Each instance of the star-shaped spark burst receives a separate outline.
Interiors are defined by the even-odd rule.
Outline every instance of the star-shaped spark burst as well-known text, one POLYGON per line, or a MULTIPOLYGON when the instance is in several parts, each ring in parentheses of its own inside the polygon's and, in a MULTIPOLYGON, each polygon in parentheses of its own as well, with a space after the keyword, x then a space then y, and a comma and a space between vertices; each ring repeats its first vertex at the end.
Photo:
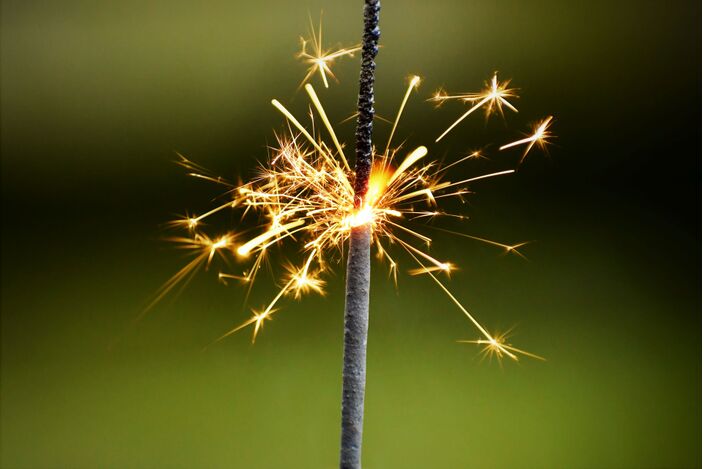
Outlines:
POLYGON ((361 50, 361 45, 357 45, 349 48, 329 49, 324 49, 323 43, 322 24, 322 16, 316 33, 316 29, 313 24, 312 19, 310 19, 310 36, 308 39, 300 37, 301 50, 296 56, 309 66, 308 71, 301 84, 302 85, 309 81, 315 73, 319 73, 325 87, 329 88, 328 77, 337 80, 330 67, 334 60, 344 56, 353 57, 355 52, 361 50))
POLYGON ((521 355, 540 360, 545 361, 543 357, 518 349, 512 346, 507 341, 510 331, 494 335, 491 339, 465 340, 459 340, 456 342, 480 345, 482 346, 481 355, 485 358, 502 360, 505 356, 518 361, 518 355, 521 355))
POLYGON ((542 150, 545 150, 551 138, 554 138, 554 134, 549 130, 553 120, 553 116, 549 116, 533 126, 533 133, 525 138, 510 143, 500 147, 500 150, 502 150, 521 145, 526 145, 526 147, 519 162, 519 166, 522 163, 535 144, 542 150))
POLYGON ((508 100, 510 98, 517 98, 516 89, 508 88, 510 80, 499 82, 497 71, 490 80, 486 82, 486 88, 477 93, 454 94, 450 95, 441 90, 436 93, 430 100, 440 106, 445 102, 451 100, 459 100, 473 104, 471 108, 462 115, 445 130, 435 141, 438 142, 460 123, 471 114, 484 106, 485 112, 485 118, 488 119, 491 114, 497 113, 503 116, 503 107, 504 105, 513 111, 519 112, 508 100))

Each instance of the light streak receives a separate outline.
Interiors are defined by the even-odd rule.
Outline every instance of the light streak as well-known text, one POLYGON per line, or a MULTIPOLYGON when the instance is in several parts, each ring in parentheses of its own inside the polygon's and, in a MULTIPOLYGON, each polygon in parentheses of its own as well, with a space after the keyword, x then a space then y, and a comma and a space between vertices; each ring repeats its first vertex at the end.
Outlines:
POLYGON ((320 21, 317 34, 312 22, 312 18, 310 18, 310 37, 307 39, 300 37, 301 49, 297 56, 300 60, 309 65, 308 71, 301 84, 302 85, 306 83, 318 72, 325 87, 329 88, 328 77, 337 80, 331 69, 331 64, 337 59, 344 56, 353 57, 355 53, 361 49, 361 45, 357 45, 352 47, 336 49, 325 49, 323 45, 322 24, 322 17, 320 21), (312 51, 309 51, 308 45, 311 45, 312 51))
POLYGON ((410 81, 409 85, 403 98, 395 119, 392 126, 384 152, 384 154, 387 154, 389 150, 394 134, 399 122, 404 109, 412 91, 414 89, 419 85, 420 81, 420 76, 413 76, 410 81))

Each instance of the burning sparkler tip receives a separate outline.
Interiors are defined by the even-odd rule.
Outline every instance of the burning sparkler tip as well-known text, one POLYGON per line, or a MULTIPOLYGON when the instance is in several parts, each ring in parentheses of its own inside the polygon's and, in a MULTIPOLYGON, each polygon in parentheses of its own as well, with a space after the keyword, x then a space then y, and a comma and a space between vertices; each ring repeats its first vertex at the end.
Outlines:
MULTIPOLYGON (((286 119, 289 133, 277 136, 278 145, 272 148, 269 160, 262 164, 256 177, 248 183, 229 187, 227 202, 206 213, 195 216, 188 214, 173 224, 190 230, 190 236, 173 240, 195 253, 195 258, 166 283, 158 293, 157 301, 181 282, 187 282, 198 268, 207 268, 215 257, 252 257, 252 264, 241 276, 218 272, 218 279, 223 282, 233 278, 253 287, 258 270, 267 265, 267 249, 288 240, 292 240, 307 259, 303 264, 283 264, 282 286, 270 304, 263 310, 252 311, 251 317, 219 338, 218 341, 246 327, 253 326, 252 343, 275 312, 280 300, 312 293, 324 294, 326 285, 322 275, 331 268, 327 260, 335 250, 343 251, 353 227, 369 225, 379 258, 386 261, 395 283, 400 264, 388 249, 399 247, 407 252, 417 267, 408 271, 412 275, 430 276, 482 334, 483 339, 463 342, 482 345, 485 353, 517 360, 519 355, 542 358, 513 347, 505 341, 506 335, 491 336, 439 279, 441 273, 449 275, 458 268, 450 262, 439 260, 428 254, 432 239, 410 223, 417 218, 453 217, 460 220, 467 219, 465 215, 448 213, 436 206, 441 199, 452 197, 464 202, 462 196, 470 192, 462 186, 492 177, 513 173, 514 169, 499 171, 453 182, 446 180, 447 169, 468 159, 485 158, 480 151, 474 151, 449 165, 424 159, 430 151, 421 144, 398 160, 401 146, 390 147, 408 97, 421 81, 418 75, 408 76, 408 85, 383 152, 373 151, 374 159, 366 193, 359 204, 354 190, 351 170, 341 144, 309 79, 318 72, 327 88, 327 77, 334 77, 328 66, 334 58, 354 54, 358 47, 325 52, 320 45, 322 34, 314 32, 311 40, 301 39, 302 51, 300 55, 311 67, 302 84, 312 104, 310 110, 314 130, 309 130, 276 98, 270 102, 286 119), (260 216, 259 233, 241 243, 235 233, 229 232, 217 238, 210 238, 197 230, 204 219, 221 210, 237 207, 243 210, 243 216, 251 211, 260 216), (323 139, 315 125, 318 117, 331 140, 323 139), (314 52, 309 54, 305 48, 312 44, 314 52)), ((486 88, 478 93, 451 96, 440 89, 431 100, 439 104, 451 99, 471 102, 471 109, 453 123, 436 141, 440 140, 472 112, 484 107, 486 115, 495 112, 502 113, 502 105, 517 111, 507 99, 517 97, 506 81, 500 83, 495 73, 486 88)), ((502 149, 524 143, 542 145, 550 135, 551 115, 534 127, 534 136, 506 145, 502 149)), ((195 176, 217 182, 222 181, 179 155, 181 164, 195 176)), ((518 249, 528 243, 507 245, 459 233, 454 233, 489 243, 522 257, 518 249)))

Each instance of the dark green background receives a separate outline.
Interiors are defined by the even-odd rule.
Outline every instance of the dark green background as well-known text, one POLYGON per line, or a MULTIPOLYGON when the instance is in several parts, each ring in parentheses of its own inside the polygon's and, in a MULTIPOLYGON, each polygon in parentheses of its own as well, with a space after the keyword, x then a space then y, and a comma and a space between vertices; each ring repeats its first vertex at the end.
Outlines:
MULTIPOLYGON (((496 69, 521 89, 520 113, 485 125, 474 116, 430 151, 453 158, 485 143, 510 141, 532 121, 552 113, 558 138, 549 158, 533 153, 517 175, 477 184, 469 205, 467 232, 507 242, 538 240, 525 249, 529 263, 468 240, 439 236, 435 252, 461 265, 450 286, 492 331, 516 326, 513 343, 549 358, 547 362, 481 363, 474 348, 454 341, 477 336, 469 323, 428 279, 401 277, 398 294, 377 266, 372 293, 364 458, 367 468, 693 467, 701 466, 700 199, 701 10, 699 2, 433 1, 384 0, 376 92, 379 114, 391 117, 402 96, 405 77, 415 72, 425 79, 398 131, 411 144, 429 143, 463 108, 455 103, 435 112, 423 99, 441 84, 452 90, 474 90, 496 69)), ((136 327, 128 327, 151 293, 183 262, 162 240, 160 225, 175 213, 206 208, 216 189, 186 178, 172 162, 176 150, 224 175, 249 174, 282 122, 268 101, 275 96, 303 114, 306 100, 296 90, 305 68, 293 58, 309 17, 324 8, 328 40, 352 45, 360 36, 361 2, 219 1, 4 1, 2 5, 2 284, 1 465, 8 468, 287 467, 336 467, 338 441, 342 319, 341 270, 332 278, 328 295, 289 303, 252 347, 246 332, 201 352, 203 346, 246 316, 241 289, 217 285, 214 271, 200 275, 177 300, 164 303, 136 327)), ((319 93, 336 121, 354 112, 358 58, 337 64, 340 84, 319 93)), ((514 165, 516 152, 458 169, 456 179, 514 165)), ((252 306, 265 303, 273 291, 264 284, 253 293, 252 306)), ((352 123, 339 126, 345 141, 351 142, 352 123)), ((384 140, 389 126, 377 125, 378 142, 384 140)))

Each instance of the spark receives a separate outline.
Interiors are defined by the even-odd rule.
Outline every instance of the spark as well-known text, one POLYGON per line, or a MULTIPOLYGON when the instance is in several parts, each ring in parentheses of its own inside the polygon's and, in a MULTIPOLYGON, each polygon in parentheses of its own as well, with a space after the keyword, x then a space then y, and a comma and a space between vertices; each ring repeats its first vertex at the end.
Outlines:
MULTIPOLYGON (((431 270, 426 268, 426 272, 430 277, 446 294, 451 300, 468 318, 485 338, 474 342, 483 344, 487 342, 491 344, 493 348, 497 350, 500 358, 505 355, 516 361, 518 360, 518 356, 514 352, 519 353, 523 352, 509 346, 505 346, 500 339, 490 334, 462 304, 433 273, 431 270)), ((418 261, 412 252, 408 251, 411 256, 418 261)), ((422 263, 418 262, 422 267, 422 263)))
POLYGON ((292 278, 279 292, 275 298, 271 302, 264 311, 260 312, 253 311, 253 315, 249 320, 227 332, 214 341, 217 342, 253 324, 254 324, 252 343, 254 343, 259 332, 265 320, 270 320, 272 315, 278 311, 274 307, 278 301, 288 290, 291 285, 294 281, 292 278))
POLYGON ((485 118, 487 119, 493 113, 497 113, 503 116, 503 107, 504 105, 513 111, 518 113, 518 109, 511 104, 508 99, 513 98, 517 98, 516 89, 508 88, 510 80, 502 82, 498 81, 497 73, 495 73, 489 82, 486 83, 486 88, 478 93, 473 93, 449 95, 439 90, 430 100, 440 105, 446 101, 451 100, 459 100, 474 104, 471 108, 463 114, 446 129, 435 141, 438 142, 467 117, 474 112, 483 107, 485 108, 485 118))
POLYGON ((388 153, 394 134, 399 122, 404 109, 408 100, 413 89, 417 88, 420 82, 420 77, 416 75, 411 77, 411 80, 409 81, 409 85, 400 105, 399 110, 395 119, 390 133, 388 139, 384 153, 388 153))
POLYGON ((218 274, 218 278, 222 283, 226 285, 228 284, 227 280, 232 279, 247 283, 249 280, 247 274, 245 273, 242 275, 238 275, 230 274, 223 272, 219 272, 218 274))
POLYGON ((552 123, 553 118, 551 115, 534 125, 533 134, 527 137, 502 146, 499 148, 502 150, 521 145, 527 144, 525 149, 519 162, 519 166, 523 162, 527 155, 534 145, 537 145, 541 150, 545 150, 549 139, 555 136, 548 130, 552 123))
POLYGON ((310 254, 303 268, 302 269, 298 269, 291 265, 286 268, 288 270, 293 281, 294 293, 294 298, 299 299, 304 293, 315 292, 321 294, 325 293, 323 289, 325 281, 319 278, 319 272, 310 272, 310 265, 317 251, 313 250, 310 254))
POLYGON ((504 254, 514 254, 523 259, 527 260, 526 256, 521 253, 518 249, 530 243, 530 241, 526 241, 517 243, 512 245, 502 243, 484 238, 479 237, 467 234, 436 227, 430 227, 435 230, 436 230, 471 239, 502 248, 504 250, 504 254))
POLYGON ((508 336, 508 332, 503 333, 497 334, 488 339, 466 340, 458 340, 457 343, 463 343, 474 344, 483 346, 481 352, 484 357, 501 359, 506 356, 516 361, 518 360, 518 355, 521 355, 543 361, 547 360, 544 357, 519 349, 506 342, 508 336))
POLYGON ((233 246, 234 238, 234 234, 228 233, 217 238, 213 239, 202 233, 197 233, 191 238, 177 237, 167 238, 167 240, 174 243, 180 248, 195 253, 195 257, 168 280, 156 291, 151 302, 147 305, 137 319, 138 320, 142 317, 159 302, 170 293, 179 285, 185 286, 197 271, 204 267, 209 267, 216 253, 224 257, 224 251, 233 246))
POLYGON ((324 109, 317 96, 312 85, 306 84, 305 88, 321 118, 333 141, 340 157, 347 170, 350 170, 347 160, 341 145, 324 109))
POLYGON ((324 49, 323 43, 322 26, 322 16, 317 29, 317 34, 311 18, 309 18, 310 22, 310 37, 307 39, 300 37, 301 46, 301 50, 296 56, 309 66, 307 73, 300 85, 307 83, 316 73, 319 73, 325 87, 329 88, 328 77, 337 80, 330 67, 330 66, 335 59, 345 56, 353 57, 355 53, 361 50, 361 45, 357 45, 348 48, 332 49, 324 49))
MULTIPOLYGON (((353 181, 354 176, 327 112, 312 84, 306 82, 305 89, 311 104, 311 125, 307 127, 277 99, 270 101, 288 124, 284 131, 276 135, 276 144, 251 180, 242 184, 230 184, 183 158, 179 163, 201 179, 228 186, 227 201, 200 215, 190 215, 175 221, 172 226, 187 229, 191 237, 170 239, 194 252, 196 256, 157 292, 157 302, 202 267, 208 267, 216 256, 249 265, 241 275, 219 272, 220 281, 236 280, 245 283, 250 291, 262 266, 269 266, 278 278, 279 289, 266 308, 253 310, 249 318, 219 337, 218 341, 251 326, 253 342, 266 322, 281 310, 280 305, 286 298, 300 299, 307 294, 325 294, 325 276, 342 257, 333 253, 343 253, 352 228, 364 225, 370 225, 377 257, 387 265, 395 284, 402 258, 396 258, 398 252, 413 266, 407 270, 410 275, 429 276, 481 334, 481 338, 473 342, 501 357, 517 359, 519 355, 538 357, 507 344, 502 335, 492 335, 437 276, 442 273, 448 277, 460 267, 450 261, 437 259, 430 251, 433 240, 425 229, 439 229, 414 221, 449 217, 464 221, 467 216, 442 210, 437 204, 446 199, 460 199, 469 192, 467 186, 486 179, 515 173, 513 169, 496 171, 471 177, 449 178, 449 169, 471 160, 485 157, 476 150, 447 165, 432 157, 433 153, 427 146, 420 145, 406 149, 392 141, 412 92, 420 83, 419 76, 412 76, 409 81, 382 152, 374 152, 368 190, 360 204, 355 204, 353 181), (241 217, 256 216, 259 223, 253 228, 211 239, 201 232, 204 220, 227 208, 243 212, 241 217), (272 262, 268 256, 272 246, 294 245, 301 259, 293 262, 284 257, 281 262, 272 262)), ((514 96, 506 81, 499 84, 495 74, 487 90, 461 98, 474 102, 474 107, 447 130, 445 134, 475 110, 486 105, 488 113, 501 111, 502 104, 516 110, 506 99, 514 96)), ((441 230, 493 245, 523 258, 518 249, 526 243, 509 245, 466 234, 441 230)), ((548 121, 532 142, 514 142, 511 146, 523 143, 537 143, 547 136, 548 121)), ((319 35, 312 42, 320 57, 332 57, 321 52, 319 35)), ((324 78, 328 69, 316 62, 314 65, 324 78)))
POLYGON ((487 160, 489 159, 479 151, 472 151, 471 153, 450 164, 444 166, 443 168, 446 172, 450 168, 454 166, 462 163, 469 160, 482 159, 487 160))
POLYGON ((298 227, 304 224, 304 220, 297 220, 287 224, 279 226, 272 226, 269 230, 245 243, 237 248, 237 254, 244 256, 250 253, 251 250, 256 247, 260 247, 267 241, 272 238, 280 237, 282 233, 288 232, 290 229, 298 227))

